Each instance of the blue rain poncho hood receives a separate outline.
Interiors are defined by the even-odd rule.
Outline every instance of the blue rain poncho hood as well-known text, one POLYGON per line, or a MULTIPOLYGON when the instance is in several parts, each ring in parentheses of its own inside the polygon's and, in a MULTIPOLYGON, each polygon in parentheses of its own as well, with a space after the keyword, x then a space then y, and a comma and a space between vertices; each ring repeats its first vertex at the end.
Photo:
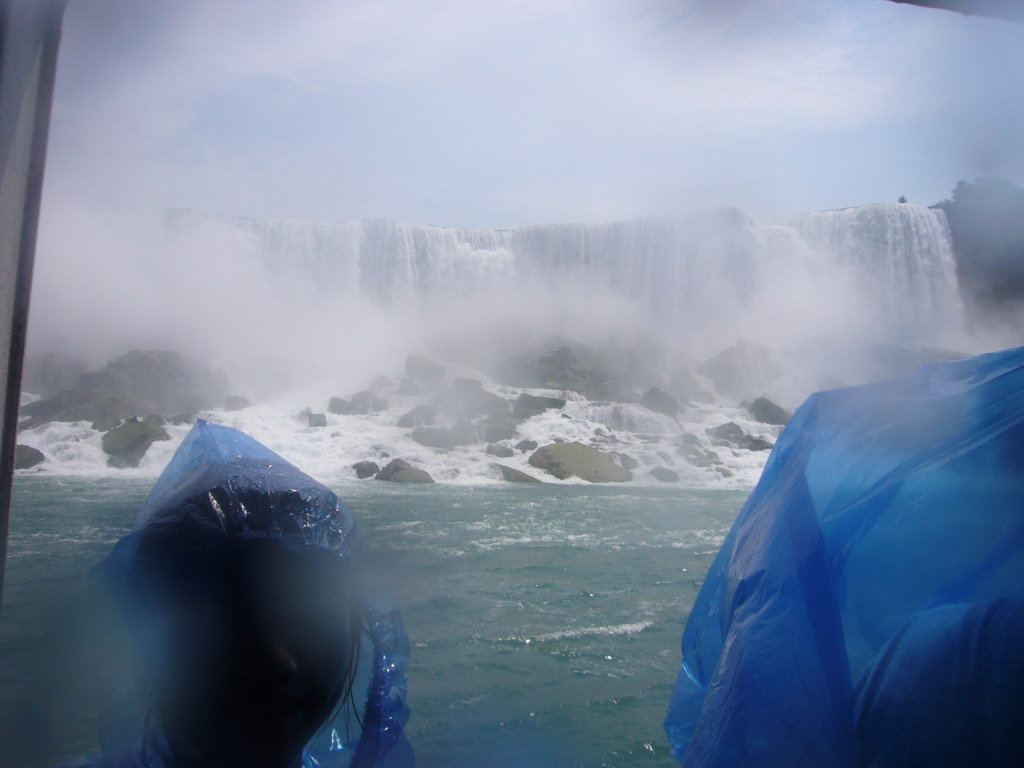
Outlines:
MULTIPOLYGON (((353 516, 334 493, 255 440, 240 431, 199 420, 186 437, 143 504, 132 532, 118 543, 96 572, 120 601, 131 600, 133 574, 161 564, 144 562, 150 555, 141 544, 146 537, 183 540, 187 548, 191 539, 270 539, 290 549, 326 551, 346 562, 350 573, 363 576, 355 585, 362 621, 362 641, 351 704, 342 707, 307 746, 303 754, 303 768, 409 768, 414 765, 413 751, 403 731, 409 712, 406 703, 406 671, 410 647, 399 612, 360 567, 366 556, 353 516)), ((101 730, 104 759, 80 764, 126 768, 165 768, 159 725, 142 728, 119 725, 101 730)))
POLYGON ((1018 733, 1024 687, 1003 680, 1022 680, 1024 565, 1024 352, 1024 348, 923 367, 907 379, 817 393, 798 410, 776 444, 758 484, 744 506, 706 578, 683 633, 681 669, 665 724, 676 755, 687 768, 848 768, 859 765, 1019 765, 1020 745, 997 734, 1018 733), (957 754, 979 754, 979 744, 992 749, 993 762, 957 761, 957 754), (938 694, 927 693, 937 680, 945 680, 938 694), (1010 716, 1016 720, 1012 732, 1001 726, 1010 716))

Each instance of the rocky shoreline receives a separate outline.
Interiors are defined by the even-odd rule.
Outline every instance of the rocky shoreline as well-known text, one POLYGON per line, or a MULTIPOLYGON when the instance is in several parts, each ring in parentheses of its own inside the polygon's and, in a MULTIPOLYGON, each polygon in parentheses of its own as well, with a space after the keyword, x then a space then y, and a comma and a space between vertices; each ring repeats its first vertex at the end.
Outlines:
MULTIPOLYGON (((665 365, 665 352, 645 344, 626 350, 598 351, 569 342, 503 360, 472 378, 466 365, 449 365, 411 354, 397 375, 376 377, 368 389, 327 396, 320 405, 290 412, 291 442, 310 444, 310 450, 337 451, 336 475, 345 478, 404 483, 463 482, 467 481, 710 484, 729 478, 745 483, 756 478, 790 412, 766 395, 781 388, 786 368, 772 350, 743 340, 704 360, 678 358, 665 365)), ((286 423, 270 404, 255 402, 230 391, 226 376, 171 352, 133 350, 96 371, 81 373, 70 387, 22 405, 17 469, 59 472, 63 448, 54 425, 71 423, 81 430, 74 439, 98 443, 108 469, 138 469, 156 445, 173 445, 197 417, 258 428, 271 418, 286 423)), ((927 361, 925 353, 904 351, 890 370, 927 361)))

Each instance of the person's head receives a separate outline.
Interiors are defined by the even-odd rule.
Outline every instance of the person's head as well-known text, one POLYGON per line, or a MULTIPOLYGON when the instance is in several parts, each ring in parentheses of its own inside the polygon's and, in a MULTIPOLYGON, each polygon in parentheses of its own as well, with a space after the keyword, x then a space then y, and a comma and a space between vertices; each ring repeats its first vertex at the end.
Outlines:
POLYGON ((333 552, 314 546, 293 544, 270 536, 231 536, 201 530, 184 523, 141 534, 123 594, 133 624, 145 683, 154 712, 176 762, 196 766, 286 768, 296 763, 304 746, 350 690, 362 622, 346 561, 333 552))

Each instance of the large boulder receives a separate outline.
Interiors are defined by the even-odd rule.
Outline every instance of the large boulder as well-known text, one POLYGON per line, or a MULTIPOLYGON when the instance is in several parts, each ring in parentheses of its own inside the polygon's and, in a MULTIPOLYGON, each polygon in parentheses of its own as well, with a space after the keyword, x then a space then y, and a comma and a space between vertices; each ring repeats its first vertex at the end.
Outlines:
POLYGON ((522 452, 537 450, 538 444, 535 440, 524 439, 515 444, 515 449, 522 452))
POLYGON ((434 403, 445 415, 457 419, 471 419, 483 416, 499 418, 508 414, 509 404, 504 398, 483 389, 481 381, 474 379, 462 378, 454 381, 450 387, 435 398, 434 403))
POLYGON ((730 446, 753 451, 767 450, 772 448, 773 444, 761 438, 755 437, 745 433, 741 427, 733 422, 728 422, 716 427, 704 429, 714 444, 721 446, 730 446))
POLYGON ((327 409, 329 413, 337 415, 348 415, 353 413, 353 407, 350 401, 334 396, 329 398, 327 409))
POLYGON ((363 479, 377 475, 380 471, 379 465, 373 461, 366 460, 358 462, 352 465, 352 468, 355 472, 358 479, 363 479))
POLYGON ((642 405, 650 410, 661 413, 674 418, 679 416, 682 411, 680 404, 671 395, 659 388, 655 387, 647 390, 642 399, 642 405))
POLYGON ((103 451, 108 454, 108 465, 117 468, 137 467, 139 463, 152 443, 169 439, 167 432, 160 426, 150 421, 141 421, 137 419, 130 419, 123 424, 105 433, 102 440, 103 451))
POLYGON ((531 465, 548 472, 557 478, 562 479, 577 477, 594 483, 609 482, 624 482, 632 479, 632 473, 618 464, 610 454, 578 442, 561 442, 541 447, 530 456, 529 461, 531 465))
POLYGON ((224 371, 211 371, 199 363, 174 352, 157 350, 133 350, 110 362, 102 369, 80 375, 72 386, 73 390, 88 390, 120 396, 150 404, 153 412, 168 413, 204 410, 215 406, 227 394, 228 384, 224 371))
POLYGON ((380 397, 375 393, 369 390, 365 390, 353 394, 350 399, 352 414, 361 415, 387 410, 388 406, 388 402, 380 397))
POLYGON ((406 358, 405 366, 407 377, 424 390, 436 390, 441 388, 444 384, 446 373, 445 367, 425 358, 411 355, 406 358))
POLYGON ((418 443, 427 447, 445 449, 450 449, 473 442, 473 439, 467 439, 467 435, 458 431, 441 427, 421 427, 412 430, 409 436, 418 443))
POLYGON ((513 449, 507 446, 494 443, 491 443, 486 446, 485 453, 498 458, 511 458, 515 453, 513 449))
POLYGON ((107 431, 125 419, 134 416, 139 416, 148 411, 147 406, 118 395, 104 395, 98 392, 82 390, 62 392, 47 400, 41 400, 23 406, 20 410, 21 415, 27 417, 18 426, 22 429, 30 429, 52 421, 68 422, 89 421, 95 430, 107 431))
POLYGON ((716 391, 720 394, 740 400, 751 398, 762 392, 770 389, 770 385, 782 375, 784 369, 776 362, 772 349, 741 339, 737 343, 705 361, 698 366, 697 372, 712 379, 716 391))
POLYGON ((573 344, 551 348, 538 354, 531 353, 506 360, 497 367, 496 374, 501 382, 511 385, 577 391, 592 399, 609 397, 618 389, 606 361, 597 353, 581 345, 573 344))
POLYGON ((483 439, 487 442, 498 442, 504 440, 509 440, 515 437, 517 433, 515 427, 503 421, 491 423, 485 425, 483 433, 483 439))
POLYGON ((760 396, 747 406, 747 409, 757 422, 773 425, 787 425, 792 415, 788 411, 768 399, 760 396))
POLYGON ((60 392, 70 390, 79 376, 86 372, 87 368, 82 362, 53 353, 47 353, 37 356, 25 357, 21 385, 22 391, 32 393, 49 399, 60 392))
POLYGON ((680 479, 679 475, 674 471, 665 467, 658 466, 651 469, 650 473, 654 478, 660 482, 671 483, 677 483, 680 479))
POLYGON ((404 428, 427 427, 432 425, 437 417, 438 413, 438 409, 434 406, 429 404, 422 404, 415 407, 398 419, 398 426, 404 428))
POLYGON ((29 469, 43 462, 46 459, 42 452, 35 448, 26 445, 18 444, 15 451, 14 469, 29 469))
POLYGON ((377 480, 401 483, 434 483, 433 479, 426 471, 415 468, 403 459, 392 459, 376 476, 377 480))
POLYGON ((497 463, 491 463, 491 467, 496 470, 501 474, 503 480, 507 482, 526 483, 540 483, 541 481, 534 477, 522 471, 497 463))
POLYGON ((540 414, 549 409, 562 409, 566 404, 565 399, 532 395, 525 393, 521 393, 518 397, 513 406, 513 417, 517 419, 527 419, 540 414))
POLYGON ((310 427, 326 427, 327 425, 326 414, 310 412, 306 414, 307 418, 307 425, 310 427))

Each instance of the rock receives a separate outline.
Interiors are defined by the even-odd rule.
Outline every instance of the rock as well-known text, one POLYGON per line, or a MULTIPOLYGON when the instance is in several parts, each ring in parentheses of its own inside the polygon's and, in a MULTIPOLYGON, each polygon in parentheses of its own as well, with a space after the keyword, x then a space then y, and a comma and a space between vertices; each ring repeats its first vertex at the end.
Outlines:
POLYGON ((366 415, 375 412, 387 410, 389 403, 370 390, 363 390, 352 395, 350 399, 352 410, 352 414, 359 415, 366 415))
POLYGON ((450 387, 435 398, 434 404, 449 417, 457 419, 470 419, 482 416, 499 418, 507 415, 509 410, 508 402, 504 398, 483 389, 480 380, 462 378, 455 380, 450 387))
POLYGON ((680 478, 678 474, 674 471, 665 467, 658 466, 651 469, 650 474, 656 479, 661 482, 667 482, 674 483, 679 482, 680 478))
POLYGON ((422 427, 411 430, 410 437, 418 443, 427 447, 446 449, 451 449, 474 441, 462 433, 450 429, 439 427, 422 427))
POLYGON ((708 428, 704 431, 712 438, 715 445, 732 445, 739 448, 755 451, 764 450, 772 448, 773 444, 765 440, 746 434, 741 427, 733 422, 729 422, 713 428, 708 428))
POLYGON ((396 390, 396 394, 412 396, 422 394, 423 390, 414 380, 408 377, 403 377, 400 381, 396 390))
POLYGON ((77 378, 88 370, 82 362, 53 353, 29 356, 24 359, 21 386, 22 392, 30 392, 47 399, 63 391, 71 390, 77 378))
POLYGON ((197 417, 195 413, 182 413, 171 417, 170 420, 171 424, 178 426, 185 424, 193 424, 196 420, 197 417))
POLYGON ((59 393, 48 400, 41 400, 23 406, 20 410, 20 415, 27 416, 19 425, 19 429, 30 429, 52 421, 68 422, 89 421, 97 431, 105 431, 112 428, 125 419, 143 412, 144 406, 120 395, 104 395, 91 391, 69 391, 59 393))
POLYGON ((576 442, 565 442, 551 444, 540 448, 531 455, 528 461, 531 465, 544 470, 560 479, 576 477, 592 482, 625 482, 632 478, 632 473, 615 462, 612 456, 589 446, 576 442))
POLYGON ((407 462, 402 459, 394 459, 376 474, 376 479, 386 481, 402 483, 434 483, 433 478, 425 471, 413 467, 407 462))
POLYGON ((774 444, 766 440, 748 435, 746 435, 742 440, 737 443, 738 447, 748 450, 753 451, 770 450, 774 444))
POLYGON ((533 440, 527 440, 525 439, 520 441, 514 446, 516 450, 523 452, 535 450, 538 446, 537 442, 533 440))
POLYGON ((14 469, 18 470, 31 468, 41 463, 45 460, 44 454, 37 449, 27 445, 17 444, 15 452, 14 469))
POLYGON ((494 423, 486 426, 483 433, 483 437, 484 441, 493 443, 514 438, 516 434, 515 428, 505 423, 494 423))
POLYGON ((515 419, 527 419, 540 414, 549 409, 562 409, 566 404, 565 399, 531 395, 526 393, 522 393, 518 397, 513 406, 512 414, 515 419))
POLYGON ((310 427, 326 427, 327 425, 326 414, 322 413, 311 413, 313 412, 307 414, 307 425, 310 427))
POLYGON ((764 397, 759 397, 747 406, 747 410, 751 413, 755 420, 762 423, 773 425, 784 425, 788 423, 792 415, 786 410, 764 397))
POLYGON ((714 452, 710 451, 705 451, 698 455, 692 456, 687 458, 688 462, 693 465, 702 468, 713 467, 721 464, 722 462, 714 452))
POLYGON ((438 414, 438 410, 435 406, 428 404, 423 404, 415 407, 399 419, 397 425, 403 428, 425 427, 432 425, 438 414))
POLYGON ((152 443, 169 439, 167 432, 160 426, 135 419, 130 419, 123 424, 105 433, 102 439, 103 451, 108 454, 108 465, 117 468, 137 467, 139 463, 152 443))
POLYGON ((212 407, 228 393, 227 378, 223 371, 212 371, 195 361, 170 351, 152 350, 133 350, 110 362, 102 369, 80 375, 71 389, 96 391, 108 395, 120 395, 131 400, 148 404, 151 412, 171 413, 206 409, 212 407))
POLYGON ((380 468, 376 462, 367 460, 358 462, 352 465, 352 469, 355 471, 357 478, 364 479, 376 475, 380 472, 380 468))
POLYGON ((406 358, 405 366, 407 377, 413 381, 424 390, 438 390, 444 385, 446 372, 445 367, 425 358, 411 355, 406 358))
POLYGON ((741 339, 735 345, 706 360, 698 366, 698 372, 712 379, 717 392, 737 400, 753 397, 756 393, 768 390, 770 385, 782 375, 783 369, 774 359, 772 349, 741 339))
POLYGON ((329 413, 337 415, 349 415, 353 413, 353 408, 352 403, 347 400, 337 397, 329 397, 329 400, 327 410, 329 413))
POLYGON ((642 405, 650 410, 664 414, 674 418, 682 412, 682 408, 678 402, 664 390, 655 387, 648 390, 644 395, 642 401, 642 405))
POLYGON ((493 443, 487 444, 486 454, 500 458, 508 458, 514 456, 515 452, 510 448, 506 446, 493 443))
POLYGON ((236 395, 226 395, 224 403, 224 409, 227 411, 239 411, 251 407, 250 401, 244 397, 236 395))
POLYGON ((516 469, 497 463, 492 463, 490 466, 501 473, 503 480, 508 482, 527 483, 540 483, 541 481, 526 473, 516 469))
POLYGON ((728 422, 715 427, 705 429, 706 434, 714 440, 726 443, 735 443, 747 435, 741 427, 734 422, 728 422))
POLYGON ((685 457, 698 456, 703 455, 705 450, 700 440, 697 436, 690 433, 682 433, 676 447, 677 452, 685 457))
POLYGON ((631 456, 627 454, 619 452, 612 452, 610 455, 618 461, 618 462, 624 469, 629 470, 637 469, 639 466, 639 462, 631 456))
POLYGON ((606 362, 600 355, 581 345, 555 347, 539 354, 530 354, 507 360, 500 364, 496 373, 500 381, 509 385, 578 391, 591 399, 608 398, 614 394, 616 386, 609 378, 606 362))

